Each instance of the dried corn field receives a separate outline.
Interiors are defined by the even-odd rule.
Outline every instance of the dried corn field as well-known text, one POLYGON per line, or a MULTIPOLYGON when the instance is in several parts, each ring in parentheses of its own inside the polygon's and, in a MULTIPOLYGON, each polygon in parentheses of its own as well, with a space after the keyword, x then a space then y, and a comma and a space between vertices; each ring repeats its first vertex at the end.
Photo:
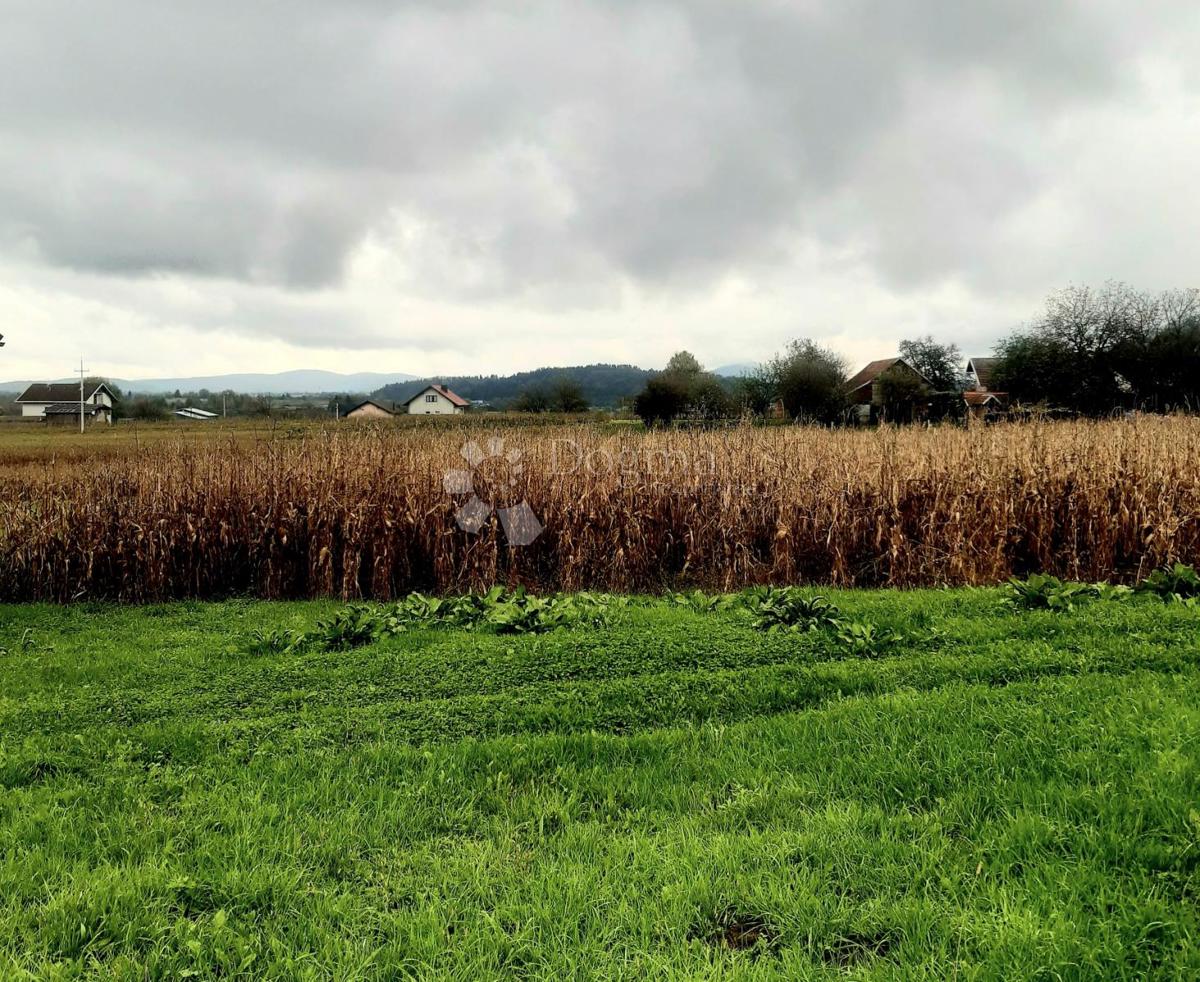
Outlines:
POLYGON ((246 439, 71 444, 61 440, 50 450, 0 451, 0 600, 111 599, 131 601, 247 595, 271 598, 395 596, 414 589, 455 591, 496 583, 523 583, 541 589, 652 591, 688 583, 723 589, 764 582, 858 585, 987 584, 1036 570, 1083 580, 1131 580, 1168 561, 1200 562, 1200 419, 1144 418, 1130 421, 1051 423, 987 427, 834 432, 790 427, 659 433, 615 432, 616 426, 315 429, 246 439), (525 500, 544 529, 530 545, 512 547, 491 504, 503 507, 525 500), (479 451, 465 460, 460 449, 474 439, 479 451))

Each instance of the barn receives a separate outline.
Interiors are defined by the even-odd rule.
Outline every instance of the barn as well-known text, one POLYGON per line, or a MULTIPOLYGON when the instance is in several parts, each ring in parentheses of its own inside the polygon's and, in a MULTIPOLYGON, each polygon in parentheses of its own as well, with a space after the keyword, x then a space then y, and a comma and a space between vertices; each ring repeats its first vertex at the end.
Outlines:
POLYGON ((846 383, 847 402, 852 408, 855 418, 863 422, 873 418, 872 412, 882 407, 883 399, 881 380, 885 375, 910 376, 913 380, 927 390, 931 388, 925 376, 899 356, 870 362, 846 383))

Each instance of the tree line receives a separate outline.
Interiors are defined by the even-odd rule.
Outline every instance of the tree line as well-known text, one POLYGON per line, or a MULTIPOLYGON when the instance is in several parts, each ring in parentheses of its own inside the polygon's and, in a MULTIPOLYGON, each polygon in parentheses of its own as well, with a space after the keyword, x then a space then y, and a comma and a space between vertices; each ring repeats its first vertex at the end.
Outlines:
MULTIPOLYGON (((663 371, 651 378, 633 401, 634 412, 649 426, 670 424, 678 420, 709 422, 737 417, 777 415, 782 418, 829 425, 847 422, 849 404, 847 387, 850 365, 842 355, 809 339, 798 339, 747 376, 726 380, 706 371, 692 353, 683 350, 672 357, 663 371)), ((903 358, 923 375, 950 390, 961 384, 962 369, 955 367, 960 358, 956 345, 938 343, 930 336, 900 343, 903 358)), ((927 386, 915 386, 910 376, 898 373, 885 373, 881 380, 885 404, 892 418, 910 417, 917 402, 934 396, 927 386)))
MULTIPOLYGON (((1135 409, 1157 412, 1200 410, 1200 288, 1146 292, 1112 281, 1100 287, 1072 286, 1050 295, 1041 316, 1010 333, 995 346, 990 389, 1007 393, 1012 405, 1060 410, 1088 417, 1135 409)), ((850 419, 847 385, 851 367, 842 355, 810 339, 797 339, 746 377, 729 379, 708 372, 687 350, 676 353, 660 373, 625 365, 594 365, 573 369, 542 369, 505 377, 456 378, 446 381, 463 397, 494 399, 493 407, 528 412, 580 413, 597 406, 629 407, 649 425, 664 425, 680 419, 710 421, 747 416, 771 416, 831 425, 850 419)), ((915 418, 948 418, 964 415, 965 360, 957 345, 926 336, 902 340, 898 354, 925 379, 924 383, 903 371, 886 372, 877 382, 881 417, 899 421, 915 418)), ((169 396, 132 395, 119 399, 115 414, 126 419, 162 419, 183 404, 230 416, 270 415, 280 404, 268 397, 203 391, 169 396)), ((287 406, 292 413, 343 413, 366 396, 341 394, 320 405, 287 406)), ((386 386, 376 398, 401 399, 425 386, 425 381, 386 386)))
MULTIPOLYGON (((1089 417, 1136 409, 1159 412, 1200 410, 1200 289, 1141 292, 1121 283, 1109 283, 1100 288, 1070 287, 1049 296, 1042 316, 1010 333, 995 346, 989 389, 1006 393, 1014 407, 1058 410, 1089 417)), ((635 412, 649 425, 662 425, 681 419, 710 420, 770 415, 826 425, 844 423, 850 418, 848 383, 851 365, 840 354, 810 339, 797 339, 746 378, 723 380, 705 371, 695 357, 685 350, 674 355, 664 370, 650 378, 633 402, 635 412)), ((899 356, 924 378, 924 382, 901 370, 886 371, 878 380, 878 402, 882 417, 897 421, 964 417, 965 358, 957 345, 925 336, 900 341, 899 356)))
POLYGON ((1070 287, 1051 296, 1040 319, 998 343, 994 384, 1022 403, 1040 403, 1094 417, 1129 408, 1161 412, 1200 409, 1200 289, 1171 290, 1155 293, 1136 290, 1123 283, 1109 283, 1100 288, 1070 287))

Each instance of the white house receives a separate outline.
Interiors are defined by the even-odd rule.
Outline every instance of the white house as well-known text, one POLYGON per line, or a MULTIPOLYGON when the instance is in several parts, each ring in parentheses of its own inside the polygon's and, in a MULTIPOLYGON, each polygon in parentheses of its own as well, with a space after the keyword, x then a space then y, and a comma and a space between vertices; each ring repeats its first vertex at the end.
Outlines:
MULTIPOLYGON (((79 422, 81 393, 79 384, 69 383, 35 383, 30 385, 16 401, 22 407, 22 416, 28 418, 73 420, 79 422)), ((91 421, 111 422, 115 396, 105 383, 87 383, 83 390, 83 410, 85 418, 91 421)))
POLYGON ((465 413, 470 403, 442 385, 433 383, 403 403, 409 415, 434 414, 458 414, 465 413))

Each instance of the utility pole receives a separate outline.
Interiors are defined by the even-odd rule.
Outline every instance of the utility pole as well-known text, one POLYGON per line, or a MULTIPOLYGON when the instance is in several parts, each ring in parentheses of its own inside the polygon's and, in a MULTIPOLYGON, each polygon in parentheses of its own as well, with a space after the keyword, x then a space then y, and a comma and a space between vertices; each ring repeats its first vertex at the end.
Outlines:
POLYGON ((86 370, 84 367, 83 359, 81 357, 80 366, 78 373, 80 376, 80 402, 79 406, 80 416, 80 434, 84 433, 84 405, 85 399, 84 392, 85 376, 86 370))

